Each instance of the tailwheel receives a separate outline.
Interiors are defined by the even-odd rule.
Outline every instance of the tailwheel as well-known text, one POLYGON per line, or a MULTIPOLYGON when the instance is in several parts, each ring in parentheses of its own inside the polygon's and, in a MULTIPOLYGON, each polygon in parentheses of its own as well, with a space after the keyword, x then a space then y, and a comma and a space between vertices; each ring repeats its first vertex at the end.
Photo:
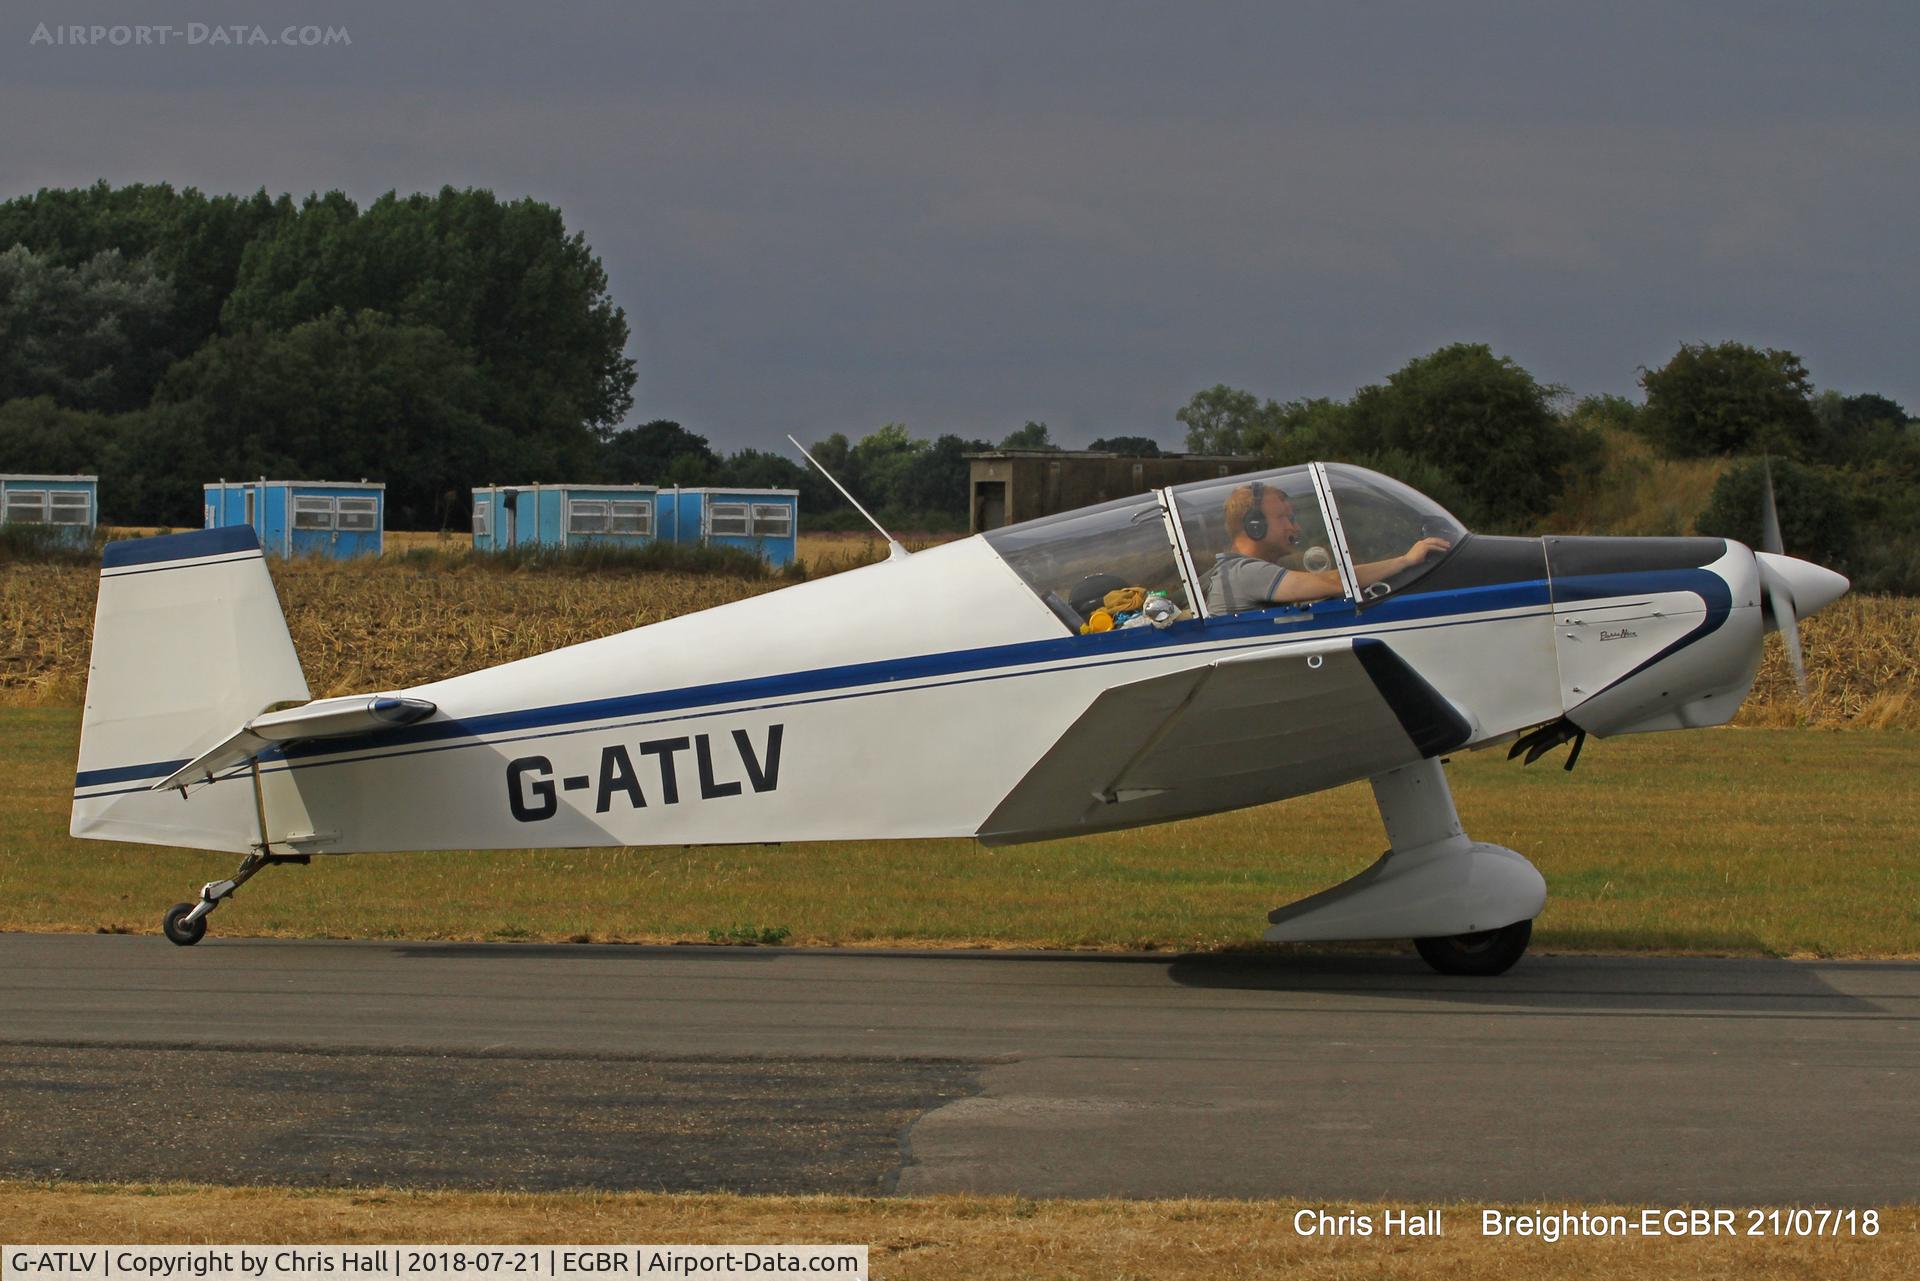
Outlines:
POLYGON ((196 904, 180 903, 170 908, 165 915, 162 930, 169 941, 180 946, 191 946, 203 938, 207 929, 205 914, 195 914, 196 904))
POLYGON ((1500 928, 1460 935, 1415 939, 1415 946, 1426 962, 1441 974, 1471 976, 1491 976, 1503 973, 1512 967, 1526 950, 1531 936, 1531 920, 1522 920, 1500 928))

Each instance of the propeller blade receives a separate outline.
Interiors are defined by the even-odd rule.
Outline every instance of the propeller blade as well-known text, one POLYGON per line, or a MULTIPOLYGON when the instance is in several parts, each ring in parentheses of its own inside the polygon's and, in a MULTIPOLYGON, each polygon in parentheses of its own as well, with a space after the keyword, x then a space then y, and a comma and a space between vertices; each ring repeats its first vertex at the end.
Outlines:
POLYGON ((1786 650, 1799 694, 1804 701, 1807 695, 1807 683, 1793 597, 1783 583, 1769 580, 1766 584, 1769 605, 1786 650))
POLYGON ((1762 550, 1776 554, 1784 554, 1769 460, 1763 460, 1762 525, 1762 550))

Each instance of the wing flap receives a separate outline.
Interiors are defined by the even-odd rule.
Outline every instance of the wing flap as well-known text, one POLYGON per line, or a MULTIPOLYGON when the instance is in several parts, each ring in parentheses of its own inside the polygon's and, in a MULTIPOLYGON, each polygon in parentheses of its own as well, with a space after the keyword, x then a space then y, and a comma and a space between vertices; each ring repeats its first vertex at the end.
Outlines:
POLYGON ((1363 778, 1457 747, 1471 738, 1470 722, 1380 639, 1337 638, 1216 660, 1199 667, 1114 687, 1099 695, 997 807, 979 834, 992 844, 1119 828, 1264 803, 1363 778))
POLYGON ((211 781, 218 772, 244 764, 270 748, 301 741, 376 733, 409 725, 432 715, 437 706, 426 700, 389 695, 356 695, 314 701, 294 708, 264 713, 249 720, 230 736, 151 787, 154 792, 211 781))

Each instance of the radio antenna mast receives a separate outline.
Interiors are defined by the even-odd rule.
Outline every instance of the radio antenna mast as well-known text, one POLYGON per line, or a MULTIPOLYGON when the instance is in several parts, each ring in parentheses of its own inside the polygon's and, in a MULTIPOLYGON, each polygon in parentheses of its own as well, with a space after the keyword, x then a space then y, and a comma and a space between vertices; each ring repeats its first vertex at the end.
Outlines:
POLYGON ((787 438, 809 463, 819 470, 855 508, 889 543, 888 560, 903 559, 910 554, 858 501, 852 494, 789 433, 787 438))

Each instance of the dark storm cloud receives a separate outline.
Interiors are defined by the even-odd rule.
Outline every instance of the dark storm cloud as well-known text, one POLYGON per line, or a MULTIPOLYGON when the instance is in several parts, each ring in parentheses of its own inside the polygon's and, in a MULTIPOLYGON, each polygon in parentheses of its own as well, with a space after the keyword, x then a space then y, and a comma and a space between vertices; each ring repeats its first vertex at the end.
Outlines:
POLYGON ((1920 401, 1905 354, 1917 271, 1905 243, 1920 176, 1915 88, 1905 61, 1919 23, 1902 8, 1721 6, 1133 6, 583 5, 577 6, 159 3, 15 11, 0 30, 0 190, 144 178, 221 190, 342 188, 361 198, 452 183, 553 200, 600 252, 634 327, 638 414, 676 416, 729 448, 904 420, 918 433, 998 434, 1042 417, 1067 441, 1142 431, 1177 440, 1172 411, 1199 387, 1221 380, 1279 397, 1346 394, 1445 341, 1480 339, 1577 391, 1631 391, 1636 365, 1661 363, 1682 340, 1736 338, 1799 350, 1821 384, 1920 401), (47 46, 30 41, 41 22, 344 26, 353 43, 323 48, 47 46))

